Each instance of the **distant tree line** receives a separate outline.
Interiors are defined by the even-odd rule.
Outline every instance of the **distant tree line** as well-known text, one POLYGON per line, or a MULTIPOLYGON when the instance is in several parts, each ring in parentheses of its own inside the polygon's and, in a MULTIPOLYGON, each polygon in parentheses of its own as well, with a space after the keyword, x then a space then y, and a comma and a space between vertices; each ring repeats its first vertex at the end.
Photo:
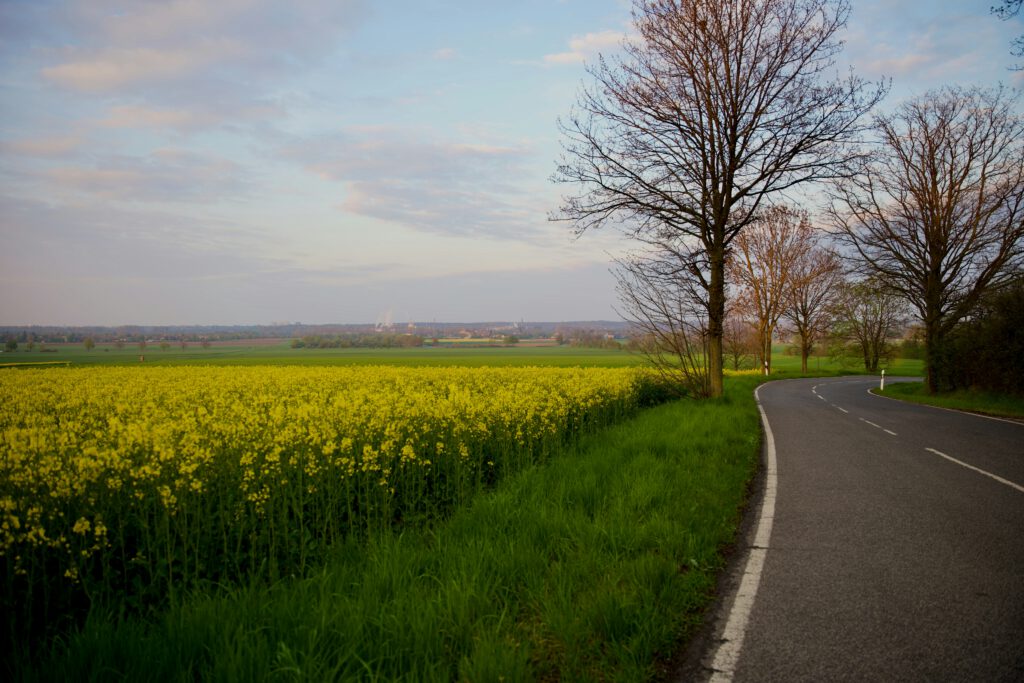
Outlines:
POLYGON ((570 330, 560 330, 556 333, 554 338, 559 345, 567 345, 578 348, 613 349, 617 350, 622 348, 622 344, 608 333, 592 330, 572 329, 570 330))
POLYGON ((365 334, 311 335, 291 340, 291 348, 307 348, 316 349, 339 348, 407 348, 423 346, 425 340, 423 336, 408 334, 376 333, 369 333, 365 334))

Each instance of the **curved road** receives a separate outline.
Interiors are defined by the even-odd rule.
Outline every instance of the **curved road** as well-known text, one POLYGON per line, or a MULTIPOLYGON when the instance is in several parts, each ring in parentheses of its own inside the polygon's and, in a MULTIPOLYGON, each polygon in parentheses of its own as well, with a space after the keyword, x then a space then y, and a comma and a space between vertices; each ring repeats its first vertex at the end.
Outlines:
POLYGON ((714 680, 759 681, 802 681, 866 680, 877 681, 1024 681, 1024 424, 904 403, 868 394, 877 377, 781 381, 762 386, 758 393, 773 441, 759 525, 748 534, 749 562, 741 560, 732 580, 741 597, 724 600, 713 644, 703 660, 705 671, 714 680))

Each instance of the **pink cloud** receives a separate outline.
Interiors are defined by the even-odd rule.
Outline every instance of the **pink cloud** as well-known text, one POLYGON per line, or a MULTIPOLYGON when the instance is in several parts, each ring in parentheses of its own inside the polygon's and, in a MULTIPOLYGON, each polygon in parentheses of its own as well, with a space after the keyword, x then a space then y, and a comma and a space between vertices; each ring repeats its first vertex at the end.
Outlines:
POLYGON ((560 65, 569 64, 580 64, 603 51, 612 51, 618 49, 625 37, 624 33, 617 31, 607 30, 602 32, 588 33, 582 36, 574 36, 569 42, 569 51, 545 55, 544 62, 548 64, 560 65))
POLYGON ((546 226, 545 212, 534 205, 522 181, 527 176, 528 149, 480 143, 425 140, 406 132, 377 127, 347 128, 346 134, 304 141, 282 151, 283 155, 325 180, 345 183, 345 198, 340 208, 347 212, 396 223, 434 234, 477 235, 528 240, 537 234, 538 226, 546 226))
POLYGON ((271 66, 278 69, 294 68, 309 58, 316 58, 336 45, 337 37, 361 19, 363 0, 308 0, 286 4, 271 0, 176 0, 144 3, 127 0, 73 0, 66 14, 71 20, 69 26, 78 40, 58 58, 59 62, 41 70, 44 77, 60 86, 84 92, 99 93, 187 79, 203 80, 228 70, 256 71, 271 66))
POLYGON ((0 142, 0 152, 24 156, 49 158, 62 156, 71 152, 78 148, 84 142, 80 136, 70 135, 48 137, 6 141, 0 142))
POLYGON ((165 81, 188 76, 218 61, 238 56, 244 51, 244 47, 232 41, 221 40, 214 43, 182 49, 126 48, 112 48, 93 51, 75 51, 73 60, 58 65, 42 69, 42 73, 45 78, 62 86, 85 92, 98 92, 114 90, 135 84, 165 81))
POLYGON ((50 181, 63 188, 107 199, 134 202, 214 202, 236 197, 246 192, 246 177, 243 169, 233 162, 224 158, 176 149, 159 149, 143 157, 114 156, 104 159, 97 166, 65 166, 49 169, 46 174, 50 181))
POLYGON ((118 106, 110 109, 107 117, 98 122, 102 127, 117 128, 164 128, 187 129, 198 127, 214 122, 217 117, 204 113, 180 109, 160 109, 137 106, 118 106))

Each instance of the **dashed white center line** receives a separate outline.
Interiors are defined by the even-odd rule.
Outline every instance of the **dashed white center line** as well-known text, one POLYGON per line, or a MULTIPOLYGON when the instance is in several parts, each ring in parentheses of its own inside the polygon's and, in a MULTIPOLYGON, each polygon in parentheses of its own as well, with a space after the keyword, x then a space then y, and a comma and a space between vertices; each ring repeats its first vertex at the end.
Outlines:
POLYGON ((826 400, 825 397, 816 394, 817 398, 824 401, 826 400))
MULTIPOLYGON (((871 426, 881 430, 893 436, 897 436, 897 433, 885 428, 880 425, 866 419, 860 416, 859 420, 871 426)), ((848 412, 844 410, 843 412, 848 412)))
POLYGON ((1024 487, 991 473, 963 462, 935 449, 926 447, 925 450, 944 458, 952 462, 984 475, 1024 493, 1024 487))
POLYGON ((837 409, 844 413, 848 414, 849 412, 849 411, 839 406, 835 406, 837 409))

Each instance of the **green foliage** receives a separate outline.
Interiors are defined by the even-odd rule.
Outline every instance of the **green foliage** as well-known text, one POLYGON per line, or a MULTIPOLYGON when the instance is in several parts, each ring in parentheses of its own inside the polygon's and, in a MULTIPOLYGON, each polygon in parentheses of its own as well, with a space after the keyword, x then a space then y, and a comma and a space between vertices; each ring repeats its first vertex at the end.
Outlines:
POLYGON ((946 371, 952 387, 956 389, 976 389, 1024 396, 1024 282, 1019 282, 1013 286, 991 294, 983 300, 969 319, 958 326, 947 340, 946 371))
POLYGON ((915 335, 904 339, 900 344, 898 352, 898 357, 906 359, 922 360, 925 356, 925 347, 919 336, 915 335))
POLYGON ((13 352, 17 350, 18 344, 17 340, 13 338, 8 338, 5 343, 5 351, 9 352, 13 352))

